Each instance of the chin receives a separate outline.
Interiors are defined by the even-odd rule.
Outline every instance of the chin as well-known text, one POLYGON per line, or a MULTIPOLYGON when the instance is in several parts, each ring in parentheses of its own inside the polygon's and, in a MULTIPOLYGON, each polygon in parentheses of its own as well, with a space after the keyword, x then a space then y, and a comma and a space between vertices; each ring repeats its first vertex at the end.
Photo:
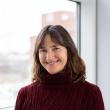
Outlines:
POLYGON ((59 72, 52 72, 48 71, 50 75, 51 74, 57 74, 59 72))
POLYGON ((62 70, 55 71, 51 71, 47 70, 49 73, 50 74, 56 74, 62 71, 62 70))

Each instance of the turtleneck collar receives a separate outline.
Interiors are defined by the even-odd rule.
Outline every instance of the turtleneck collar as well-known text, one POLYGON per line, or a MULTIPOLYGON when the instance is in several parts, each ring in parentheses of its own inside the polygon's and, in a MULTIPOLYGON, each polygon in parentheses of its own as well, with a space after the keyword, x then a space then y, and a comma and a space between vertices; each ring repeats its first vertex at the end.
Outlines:
POLYGON ((71 81, 71 77, 70 73, 65 70, 65 71, 54 74, 51 74, 47 72, 45 72, 42 80, 42 84, 47 85, 66 85, 70 84, 72 80, 71 81))

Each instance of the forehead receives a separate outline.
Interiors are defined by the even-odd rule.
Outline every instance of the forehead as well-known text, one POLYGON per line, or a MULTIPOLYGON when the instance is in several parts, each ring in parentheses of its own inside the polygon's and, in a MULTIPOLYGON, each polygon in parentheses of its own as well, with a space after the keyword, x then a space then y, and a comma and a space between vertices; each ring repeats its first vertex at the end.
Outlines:
POLYGON ((41 46, 48 46, 55 45, 59 45, 57 41, 57 40, 51 38, 51 37, 48 33, 48 36, 47 34, 41 44, 41 46))

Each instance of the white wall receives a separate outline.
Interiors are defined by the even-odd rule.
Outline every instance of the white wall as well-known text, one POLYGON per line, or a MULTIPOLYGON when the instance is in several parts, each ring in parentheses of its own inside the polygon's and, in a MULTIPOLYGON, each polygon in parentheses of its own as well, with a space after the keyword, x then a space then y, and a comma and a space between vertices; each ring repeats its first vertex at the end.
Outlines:
POLYGON ((110 0, 97 0, 97 44, 98 42, 97 46, 97 50, 98 56, 97 55, 98 66, 97 64, 98 68, 98 72, 97 70, 98 78, 98 85, 101 87, 104 98, 105 105, 106 109, 104 110, 110 110, 110 0))

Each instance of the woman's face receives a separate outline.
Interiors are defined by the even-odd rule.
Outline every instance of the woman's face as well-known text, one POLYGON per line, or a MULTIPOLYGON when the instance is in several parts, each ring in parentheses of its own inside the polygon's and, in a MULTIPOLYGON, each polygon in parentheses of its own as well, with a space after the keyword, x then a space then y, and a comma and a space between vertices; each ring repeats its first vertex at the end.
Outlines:
POLYGON ((55 43, 51 40, 50 35, 46 35, 41 47, 39 50, 39 59, 42 66, 51 74, 56 74, 64 69, 66 64, 67 64, 67 49, 65 47, 55 43))

